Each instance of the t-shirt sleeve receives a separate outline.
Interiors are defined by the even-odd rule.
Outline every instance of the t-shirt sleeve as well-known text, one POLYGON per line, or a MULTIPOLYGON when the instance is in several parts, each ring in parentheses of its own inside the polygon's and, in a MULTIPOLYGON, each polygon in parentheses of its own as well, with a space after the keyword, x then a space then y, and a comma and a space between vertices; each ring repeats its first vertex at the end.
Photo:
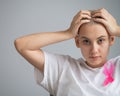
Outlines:
POLYGON ((66 66, 68 65, 64 64, 66 60, 68 57, 68 56, 63 55, 53 54, 46 52, 44 52, 45 60, 44 69, 44 73, 40 72, 41 71, 36 68, 34 69, 35 79, 38 85, 42 86, 43 87, 51 93, 54 93, 54 90, 56 90, 56 86, 57 87, 60 75, 62 72, 65 66, 66 66))

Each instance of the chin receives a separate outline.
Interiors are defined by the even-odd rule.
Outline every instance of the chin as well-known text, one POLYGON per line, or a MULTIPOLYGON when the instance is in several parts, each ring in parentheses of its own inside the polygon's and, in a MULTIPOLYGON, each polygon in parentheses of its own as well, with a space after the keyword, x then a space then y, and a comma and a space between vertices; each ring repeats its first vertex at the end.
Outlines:
POLYGON ((87 62, 88 65, 93 68, 101 67, 105 64, 103 62, 99 61, 94 61, 90 62, 87 62))

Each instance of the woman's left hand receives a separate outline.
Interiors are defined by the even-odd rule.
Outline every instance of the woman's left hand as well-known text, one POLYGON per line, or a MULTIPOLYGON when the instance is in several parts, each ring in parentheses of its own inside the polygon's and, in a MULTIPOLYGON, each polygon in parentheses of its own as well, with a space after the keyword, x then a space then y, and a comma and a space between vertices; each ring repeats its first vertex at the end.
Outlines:
POLYGON ((113 36, 120 36, 120 28, 117 23, 116 20, 106 9, 102 8, 103 9, 99 9, 92 12, 92 17, 95 22, 99 22, 103 24, 106 28, 109 34, 113 36))

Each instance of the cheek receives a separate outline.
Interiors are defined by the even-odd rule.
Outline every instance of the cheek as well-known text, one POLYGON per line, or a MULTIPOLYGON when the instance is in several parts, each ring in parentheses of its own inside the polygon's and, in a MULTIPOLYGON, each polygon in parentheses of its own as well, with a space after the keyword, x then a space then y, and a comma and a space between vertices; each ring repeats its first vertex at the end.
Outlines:
POLYGON ((87 57, 89 54, 89 48, 87 47, 81 47, 81 52, 84 57, 87 57))
POLYGON ((101 47, 101 53, 105 55, 107 55, 109 51, 109 47, 110 47, 108 43, 102 46, 101 47))

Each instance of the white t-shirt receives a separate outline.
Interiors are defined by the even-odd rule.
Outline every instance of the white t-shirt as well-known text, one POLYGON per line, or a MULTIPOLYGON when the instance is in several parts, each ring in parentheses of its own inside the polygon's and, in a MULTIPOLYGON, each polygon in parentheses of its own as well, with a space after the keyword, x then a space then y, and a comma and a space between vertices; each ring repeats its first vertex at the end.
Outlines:
POLYGON ((103 83, 105 79, 106 78, 104 73, 103 72, 104 67, 96 68, 92 68, 88 66, 87 65, 82 58, 81 58, 77 60, 69 56, 65 55, 52 54, 45 52, 44 51, 45 57, 44 74, 40 72, 36 67, 35 70, 35 78, 38 84, 43 87, 48 91, 55 96, 120 96, 120 56, 119 56, 108 61, 108 67, 111 60, 115 66, 115 70, 113 75, 114 81, 105 86, 103 86, 103 83))

